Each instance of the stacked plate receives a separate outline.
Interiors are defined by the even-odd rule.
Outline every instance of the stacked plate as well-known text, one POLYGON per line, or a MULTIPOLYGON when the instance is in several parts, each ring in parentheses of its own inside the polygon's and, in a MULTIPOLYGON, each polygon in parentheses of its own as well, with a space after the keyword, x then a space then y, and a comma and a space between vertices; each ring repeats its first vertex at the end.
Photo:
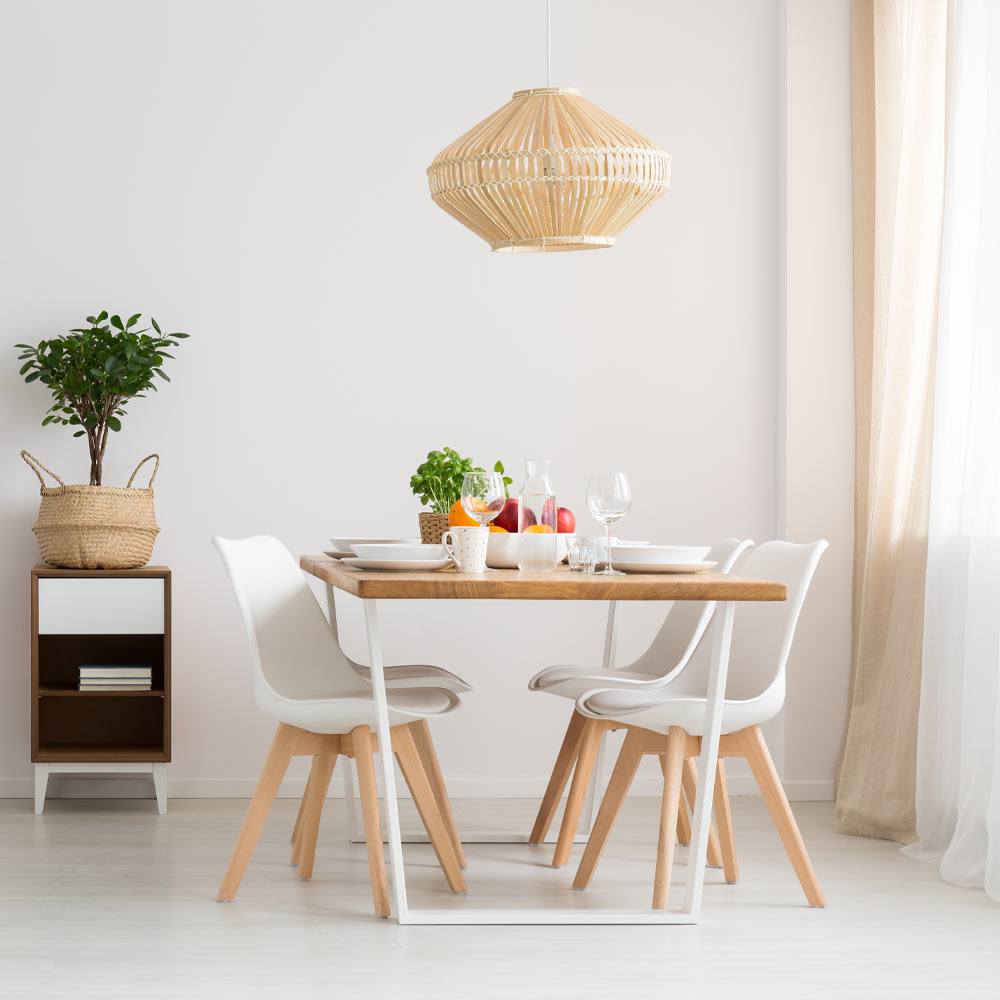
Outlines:
POLYGON ((328 556, 342 560, 345 565, 364 570, 420 571, 431 571, 441 569, 452 563, 442 545, 423 544, 417 539, 389 539, 334 537, 330 539, 334 548, 325 552, 328 556))
POLYGON ((649 543, 638 545, 612 545, 611 551, 614 568, 625 572, 644 573, 693 573, 706 571, 714 568, 718 563, 704 559, 710 553, 710 547, 682 546, 668 546, 649 543))

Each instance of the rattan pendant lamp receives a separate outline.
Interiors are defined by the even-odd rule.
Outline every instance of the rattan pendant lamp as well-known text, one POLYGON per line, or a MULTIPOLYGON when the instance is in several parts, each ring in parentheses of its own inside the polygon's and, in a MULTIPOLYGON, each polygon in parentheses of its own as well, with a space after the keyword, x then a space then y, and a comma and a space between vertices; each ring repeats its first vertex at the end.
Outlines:
POLYGON ((547 87, 516 91, 510 102, 480 122, 437 155, 427 169, 432 200, 488 243, 493 251, 515 252, 570 251, 614 246, 615 236, 670 187, 670 157, 664 150, 582 97, 578 90, 551 86, 551 0, 546 0, 547 87))

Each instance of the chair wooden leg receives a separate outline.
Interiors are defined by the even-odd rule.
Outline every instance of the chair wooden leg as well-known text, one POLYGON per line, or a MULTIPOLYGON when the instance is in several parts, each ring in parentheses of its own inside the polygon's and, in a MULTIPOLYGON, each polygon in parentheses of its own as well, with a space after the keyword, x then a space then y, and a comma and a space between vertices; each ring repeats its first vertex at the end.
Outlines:
POLYGON ((318 755, 312 758, 309 774, 302 798, 299 805, 291 837, 293 847, 289 864, 295 867, 299 862, 299 853, 301 826, 305 804, 310 794, 311 788, 315 780, 320 760, 318 755))
POLYGON ((749 765, 760 788, 766 804, 810 905, 817 907, 825 907, 825 899, 788 802, 772 759, 759 727, 752 726, 739 732, 740 741, 749 765))
POLYGON ((375 916, 386 919, 390 914, 390 904, 380 822, 378 798, 372 748, 372 736, 367 726, 361 726, 354 729, 351 733, 357 769, 359 792, 365 833, 375 916))
POLYGON ((552 867, 557 868, 564 866, 568 861, 580 820, 583 806, 595 763, 600 742, 606 727, 603 722, 585 718, 579 742, 579 752, 552 862, 552 867))
POLYGON ((432 739, 428 722, 422 720, 410 726, 414 740, 433 790, 442 817, 448 829, 459 864, 462 869, 467 868, 467 862, 445 785, 444 778, 432 739))
POLYGON ((574 889, 584 890, 591 880, 607 840, 642 758, 643 736, 638 730, 630 729, 627 734, 605 793, 594 825, 573 883, 574 889))
POLYGON ((682 789, 687 733, 679 727, 673 726, 668 730, 664 772, 664 785, 661 808, 657 856, 652 905, 654 909, 665 909, 668 904, 678 811, 682 789))
MULTIPOLYGON (((683 783, 684 795, 690 805, 693 813, 697 787, 697 766, 694 758, 689 757, 685 761, 683 776, 683 783)), ((710 826, 706 862, 709 867, 721 868, 723 864, 718 834, 714 821, 710 826)), ((684 810, 683 800, 679 805, 679 810, 684 810)))
POLYGON ((578 712, 574 710, 571 716, 532 829, 529 838, 529 844, 539 844, 544 841, 556 812, 563 792, 578 754, 581 733, 587 720, 578 712))
POLYGON ((429 780, 417 749, 410 725, 401 725, 393 728, 392 733, 393 748, 423 824, 427 832, 449 886, 453 892, 467 892, 467 886, 446 825, 442 817, 429 780))
POLYGON ((217 895, 218 901, 229 901, 234 899, 265 823, 277 792, 288 766, 299 732, 296 728, 282 723, 278 727, 258 781, 255 792, 248 809, 236 844, 217 895))
POLYGON ((337 754, 324 754, 319 757, 319 765, 304 807, 299 839, 296 845, 298 852, 298 878, 305 880, 310 879, 313 871, 316 847, 322 812, 326 797, 337 759, 337 754))
POLYGON ((714 809, 718 828, 724 873, 726 882, 731 884, 739 882, 739 871, 736 852, 730 800, 729 799, 724 760, 719 757, 714 794, 714 809))
MULTIPOLYGON (((689 846, 691 838, 691 828, 689 814, 689 808, 692 804, 687 801, 686 795, 682 795, 678 808, 677 839, 677 843, 682 846, 689 846)), ((661 755, 660 759, 662 769, 665 765, 665 760, 661 755)))

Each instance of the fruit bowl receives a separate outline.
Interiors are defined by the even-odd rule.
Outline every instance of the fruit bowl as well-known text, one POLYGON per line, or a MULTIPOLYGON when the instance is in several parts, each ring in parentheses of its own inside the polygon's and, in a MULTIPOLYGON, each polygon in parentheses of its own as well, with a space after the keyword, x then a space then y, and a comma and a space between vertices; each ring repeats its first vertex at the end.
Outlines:
MULTIPOLYGON (((488 567, 498 569, 516 569, 519 533, 491 532, 488 541, 486 561, 488 567)), ((567 555, 566 539, 573 537, 573 533, 558 533, 556 537, 557 550, 556 554, 558 563, 564 561, 567 555)))

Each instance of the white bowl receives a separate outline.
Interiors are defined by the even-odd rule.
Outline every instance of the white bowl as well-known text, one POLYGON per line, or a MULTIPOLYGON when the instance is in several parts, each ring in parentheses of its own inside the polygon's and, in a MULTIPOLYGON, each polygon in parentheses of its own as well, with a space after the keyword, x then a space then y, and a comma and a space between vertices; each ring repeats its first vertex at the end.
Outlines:
POLYGON ((419 560, 437 560, 449 558, 442 544, 408 543, 356 543, 351 547, 357 558, 365 560, 381 560, 396 561, 419 560))
POLYGON ((355 544, 420 544, 420 538, 394 538, 354 537, 330 537, 333 548, 342 552, 350 552, 355 544))
POLYGON ((611 554, 614 562, 630 563, 635 564, 644 563, 670 564, 668 563, 689 564, 698 563, 705 560, 710 550, 710 546, 675 546, 650 544, 632 546, 624 545, 612 545, 611 554))
MULTIPOLYGON (((491 532, 489 537, 486 561, 488 567, 517 569, 518 533, 491 532)), ((562 562, 567 556, 566 541, 573 533, 559 533, 556 537, 556 551, 557 563, 562 562)))

